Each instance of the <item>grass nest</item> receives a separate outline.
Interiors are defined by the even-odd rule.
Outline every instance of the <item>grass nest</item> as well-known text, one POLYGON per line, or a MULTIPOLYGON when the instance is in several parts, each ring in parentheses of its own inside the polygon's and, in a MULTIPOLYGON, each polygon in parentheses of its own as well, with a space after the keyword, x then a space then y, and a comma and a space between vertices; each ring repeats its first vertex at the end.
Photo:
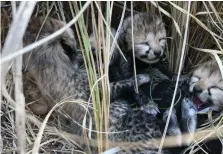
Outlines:
MULTIPOLYGON (((169 2, 122 2, 117 1, 115 2, 92 2, 86 7, 77 21, 71 28, 74 30, 82 50, 84 50, 86 40, 93 29, 98 30, 105 25, 104 20, 112 27, 117 28, 124 17, 129 16, 133 13, 142 12, 154 13, 159 14, 164 21, 166 25, 168 39, 167 46, 166 59, 168 62, 168 70, 177 74, 181 63, 180 70, 182 74, 188 74, 195 68, 210 59, 214 59, 218 61, 222 59, 223 49, 223 2, 196 2, 198 1, 190 2, 183 1, 169 2), (189 22, 187 22, 187 15, 189 15, 189 22), (183 37, 185 33, 188 37, 183 37), (81 26, 84 30, 81 32, 81 26)), ((12 73, 16 70, 4 68, 11 65, 1 65, 3 71, 6 70, 5 73, 1 73, 1 85, 5 84, 8 95, 4 89, 1 92, 1 136, 0 149, 2 153, 17 153, 15 152, 28 153, 84 153, 80 147, 75 141, 78 137, 62 131, 63 126, 57 118, 56 114, 52 114, 49 121, 43 125, 43 117, 37 117, 28 110, 24 104, 19 106, 12 103, 12 99, 8 97, 18 93, 13 91, 16 82, 13 78, 12 73), (36 140, 41 140, 40 146, 35 147, 36 140), (38 134, 41 129, 42 135, 38 134)), ((30 16, 37 16, 52 17, 67 22, 73 19, 83 7, 87 2, 66 2, 62 1, 46 2, 38 2, 35 4, 27 4, 30 2, 6 2, 1 2, 1 45, 5 47, 5 41, 8 36, 8 32, 12 24, 26 24, 24 20, 19 23, 13 22, 17 15, 17 11, 22 11, 28 13, 27 22, 30 16)), ((206 139, 206 135, 202 130, 211 131, 214 129, 222 128, 222 122, 223 116, 216 118, 210 118, 207 125, 199 130, 196 140, 188 148, 191 152, 205 151, 197 143, 206 139)), ((222 140, 222 132, 209 137, 222 140)), ((17 51, 12 49, 10 53, 5 53, 2 50, 2 57, 12 54, 17 51)), ((22 42, 22 36, 14 42, 10 44, 22 42)), ((101 146, 108 145, 108 143, 98 142, 101 146)), ((21 60, 17 65, 22 66, 21 60)), ((98 148, 101 153, 103 148, 98 148)), ((101 108, 102 112, 106 109, 101 108)), ((100 139, 104 138, 102 134, 100 139)))

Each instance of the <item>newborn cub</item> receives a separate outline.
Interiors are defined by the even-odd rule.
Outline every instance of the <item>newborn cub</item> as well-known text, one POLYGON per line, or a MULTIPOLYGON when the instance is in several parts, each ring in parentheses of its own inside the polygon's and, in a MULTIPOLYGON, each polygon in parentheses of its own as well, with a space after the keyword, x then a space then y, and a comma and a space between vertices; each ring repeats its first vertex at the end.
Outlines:
POLYGON ((190 92, 193 92, 196 96, 194 101, 195 103, 198 107, 199 111, 208 107, 212 110, 217 111, 221 111, 223 108, 223 79, 221 75, 220 69, 216 61, 208 61, 194 71, 191 78, 190 79, 190 89, 189 87, 190 92))

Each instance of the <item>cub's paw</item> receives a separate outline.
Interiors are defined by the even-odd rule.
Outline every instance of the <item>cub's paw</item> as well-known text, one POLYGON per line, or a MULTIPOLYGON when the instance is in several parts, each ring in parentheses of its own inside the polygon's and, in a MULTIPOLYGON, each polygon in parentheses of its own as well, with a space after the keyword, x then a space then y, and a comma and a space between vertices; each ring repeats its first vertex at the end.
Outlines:
POLYGON ((160 112, 157 105, 153 103, 149 103, 147 104, 142 106, 140 109, 145 112, 149 114, 153 114, 151 115, 156 116, 159 112, 160 114, 160 112))
POLYGON ((183 115, 181 116, 186 117, 184 116, 188 117, 187 116, 189 117, 195 115, 197 112, 197 108, 195 104, 193 103, 192 99, 188 98, 183 98, 182 102, 181 109, 183 113, 182 112, 183 115))
POLYGON ((148 74, 139 74, 135 77, 137 78, 137 82, 138 86, 142 85, 146 83, 150 82, 150 78, 148 74))

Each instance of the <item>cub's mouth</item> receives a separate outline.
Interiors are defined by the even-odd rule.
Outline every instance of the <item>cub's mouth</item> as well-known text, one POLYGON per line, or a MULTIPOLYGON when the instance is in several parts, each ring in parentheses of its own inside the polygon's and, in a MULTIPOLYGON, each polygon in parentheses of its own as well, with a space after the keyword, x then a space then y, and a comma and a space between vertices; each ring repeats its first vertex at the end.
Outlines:
POLYGON ((160 61, 160 57, 156 57, 149 59, 144 59, 140 57, 137 57, 138 59, 145 63, 152 64, 156 63, 160 61))
POLYGON ((194 101, 193 101, 197 108, 198 112, 196 113, 200 114, 204 114, 208 113, 209 109, 210 105, 211 107, 211 102, 210 101, 202 102, 198 96, 194 96, 194 101))

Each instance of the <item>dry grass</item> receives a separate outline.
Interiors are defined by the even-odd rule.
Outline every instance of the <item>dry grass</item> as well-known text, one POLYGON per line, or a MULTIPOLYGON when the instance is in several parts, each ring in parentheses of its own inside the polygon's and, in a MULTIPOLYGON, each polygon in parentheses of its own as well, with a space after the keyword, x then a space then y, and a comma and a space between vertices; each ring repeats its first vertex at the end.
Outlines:
MULTIPOLYGON (((110 54, 113 50, 116 42, 112 45, 110 44, 111 34, 109 27, 120 27, 122 23, 124 16, 130 16, 134 13, 139 12, 150 12, 159 14, 166 24, 169 39, 167 45, 168 49, 166 56, 169 63, 169 70, 179 74, 188 73, 196 67, 209 59, 213 58, 217 60, 223 74, 222 60, 223 48, 223 2, 191 2, 191 5, 187 2, 101 2, 66 2, 58 1, 56 2, 40 2, 36 3, 28 2, 2 2, 1 9, 1 44, 3 48, 1 55, 1 87, 3 87, 0 94, 4 94, 1 100, 1 135, 0 150, 4 153, 34 153, 43 152, 56 153, 60 152, 67 153, 83 153, 76 142, 79 137, 61 131, 61 124, 54 118, 54 114, 49 113, 45 120, 34 116, 29 110, 25 109, 25 104, 22 91, 21 70, 22 62, 21 55, 31 50, 45 42, 59 35, 70 26, 74 29, 83 54, 85 58, 85 64, 88 73, 89 85, 92 90, 91 97, 95 111, 92 120, 96 122, 97 142, 99 152, 103 151, 105 146, 106 150, 109 146, 107 133, 98 133, 101 132, 108 132, 109 104, 109 97, 108 66, 110 58, 110 54), (22 39, 28 22, 31 15, 36 16, 42 15, 56 18, 68 22, 66 26, 48 37, 36 42, 29 46, 25 47, 21 46, 22 39), (98 48, 97 63, 99 67, 99 75, 96 77, 96 65, 89 47, 89 35, 93 31, 98 43, 98 48), (99 95, 98 82, 102 85, 102 94, 99 95), (10 98, 15 92, 15 99, 10 98), (14 69, 8 71, 12 65, 14 69), (106 52, 101 54, 102 50, 106 52), (188 5, 190 8, 188 12, 188 5)), ((196 144, 202 141, 208 139, 204 134, 209 131, 212 137, 222 138, 222 131, 213 132, 213 130, 222 130, 223 115, 219 119, 215 119, 210 116, 208 125, 200 130, 204 133, 198 132, 188 149, 191 153, 196 152, 200 147, 196 144)), ((164 147, 175 145, 168 145, 173 139, 165 138, 165 140, 157 140, 157 143, 164 147)), ((124 147, 136 145, 141 143, 110 143, 110 145, 124 147)), ((93 142, 89 140, 85 141, 89 144, 93 142)), ((112 36, 113 39, 118 37, 118 32, 116 36, 112 36)), ((84 122, 83 127, 87 126, 84 122)), ((92 129, 91 127, 86 129, 92 129)))

